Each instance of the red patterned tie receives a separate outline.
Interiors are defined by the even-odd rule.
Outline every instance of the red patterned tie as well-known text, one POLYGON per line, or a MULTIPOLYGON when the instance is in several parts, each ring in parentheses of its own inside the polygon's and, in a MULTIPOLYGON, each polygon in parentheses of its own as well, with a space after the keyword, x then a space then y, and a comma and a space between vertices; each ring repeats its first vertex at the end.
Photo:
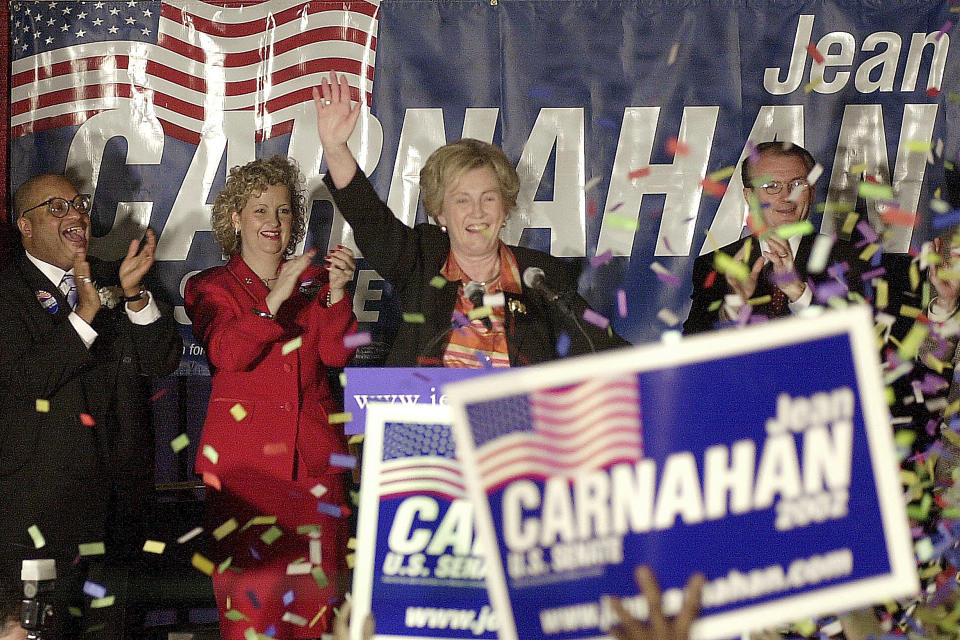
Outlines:
POLYGON ((779 317, 787 315, 787 307, 788 299, 786 294, 775 284, 771 283, 772 290, 771 294, 770 311, 770 317, 779 317))

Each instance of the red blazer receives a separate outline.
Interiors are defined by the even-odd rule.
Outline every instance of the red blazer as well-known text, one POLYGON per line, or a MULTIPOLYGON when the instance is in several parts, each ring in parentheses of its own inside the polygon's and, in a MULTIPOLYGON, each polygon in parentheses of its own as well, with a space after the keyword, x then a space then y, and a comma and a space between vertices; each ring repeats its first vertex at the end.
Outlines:
POLYGON ((193 333, 205 346, 212 373, 212 390, 196 463, 197 473, 209 472, 221 477, 248 468, 259 469, 274 477, 294 479, 296 453, 297 476, 319 476, 327 472, 330 453, 347 451, 341 425, 329 425, 327 415, 340 410, 331 394, 325 370, 326 366, 343 367, 355 351, 344 347, 343 336, 356 331, 357 324, 349 295, 329 308, 324 305, 329 287, 326 271, 312 265, 300 276, 301 286, 283 303, 274 321, 256 315, 251 309, 267 310, 265 298, 269 290, 237 254, 225 266, 208 269, 188 280, 185 292, 185 308, 193 323, 193 333), (282 347, 299 336, 303 343, 283 356, 282 347), (216 450, 217 463, 204 454, 204 444, 216 450), (230 412, 236 404, 244 410, 230 412))

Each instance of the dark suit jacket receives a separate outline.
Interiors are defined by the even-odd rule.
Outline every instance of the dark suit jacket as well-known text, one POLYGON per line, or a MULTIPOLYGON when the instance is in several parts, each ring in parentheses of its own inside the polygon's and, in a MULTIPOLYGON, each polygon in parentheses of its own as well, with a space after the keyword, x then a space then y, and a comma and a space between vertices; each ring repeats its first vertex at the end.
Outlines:
MULTIPOLYGON (((69 567, 80 543, 106 541, 108 554, 116 551, 114 532, 128 538, 142 504, 144 488, 152 488, 154 445, 148 414, 148 376, 172 374, 178 363, 183 346, 170 313, 148 326, 133 325, 120 308, 99 311, 92 325, 99 335, 88 351, 68 320, 69 307, 62 293, 19 251, 0 273, 0 504, 0 570, 18 570, 21 558, 53 558, 58 561, 58 573, 69 567), (46 540, 46 546, 36 549, 27 529, 35 524, 46 540), (40 292, 51 294, 58 308, 46 310, 39 301, 40 292), (93 417, 94 427, 82 424, 81 413, 93 417), (48 401, 48 411, 38 411, 37 399, 48 401)), ((116 266, 90 258, 92 274, 99 287, 117 283, 116 266)))
MULTIPOLYGON (((683 327, 684 334, 698 333, 715 328, 719 320, 720 308, 710 310, 711 306, 733 292, 723 274, 717 273, 710 287, 706 286, 709 274, 714 270, 714 252, 699 256, 695 261, 692 275, 693 287, 691 308, 683 327)), ((819 274, 808 274, 806 266, 815 240, 815 235, 802 236, 794 261, 795 268, 799 277, 804 280, 811 279, 816 286, 832 279, 827 268, 838 262, 845 262, 849 268, 843 279, 849 290, 862 293, 863 285, 860 275, 865 271, 865 264, 859 259, 857 249, 849 242, 838 240, 834 245, 825 270, 819 274)), ((753 297, 771 295, 770 269, 768 264, 759 278, 753 297)), ((739 251, 747 239, 741 239, 717 250, 732 257, 739 251)), ((748 267, 761 255, 759 241, 751 236, 751 256, 748 267)), ((771 307, 768 303, 757 305, 753 308, 753 314, 771 315, 771 307)))
MULTIPOLYGON (((343 189, 336 189, 328 175, 325 179, 338 208, 352 228, 358 247, 380 275, 393 286, 405 313, 423 313, 424 323, 402 322, 386 362, 387 366, 438 366, 447 343, 459 282, 448 282, 440 289, 429 284, 440 272, 450 253, 449 236, 434 224, 420 224, 411 229, 398 220, 376 193, 365 175, 358 169, 354 179, 343 189)), ((515 304, 505 306, 505 324, 511 366, 529 365, 556 359, 556 342, 562 332, 571 338, 569 355, 591 353, 590 341, 597 350, 630 345, 622 338, 581 320, 583 332, 553 304, 521 283, 522 292, 515 304)), ((562 296, 573 316, 580 318, 588 305, 577 293, 577 277, 564 263, 544 253, 521 247, 509 246, 517 260, 521 274, 528 266, 543 268, 547 285, 562 296)))

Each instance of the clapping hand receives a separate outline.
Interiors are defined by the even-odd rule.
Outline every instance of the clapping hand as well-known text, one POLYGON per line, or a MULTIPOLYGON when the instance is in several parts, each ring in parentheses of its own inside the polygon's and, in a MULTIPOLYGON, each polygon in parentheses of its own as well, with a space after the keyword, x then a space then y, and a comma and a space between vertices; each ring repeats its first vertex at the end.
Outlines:
POLYGON ((329 271, 330 303, 335 304, 344 297, 346 285, 352 281, 356 266, 353 252, 342 245, 339 245, 325 257, 328 263, 325 268, 329 271))

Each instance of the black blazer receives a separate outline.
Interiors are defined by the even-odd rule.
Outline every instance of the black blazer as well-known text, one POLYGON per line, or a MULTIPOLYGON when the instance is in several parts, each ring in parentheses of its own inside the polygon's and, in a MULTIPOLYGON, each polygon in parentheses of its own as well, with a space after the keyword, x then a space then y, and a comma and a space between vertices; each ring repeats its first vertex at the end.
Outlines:
MULTIPOLYGON (((58 561, 58 574, 77 554, 77 543, 106 541, 108 554, 115 550, 115 540, 107 532, 139 537, 143 532, 132 532, 148 488, 152 490, 154 443, 148 415, 149 376, 168 375, 176 369, 183 346, 171 314, 164 308, 160 319, 146 326, 133 325, 121 308, 100 310, 92 325, 99 335, 88 350, 68 320, 69 306, 60 291, 20 251, 0 273, 0 503, 0 569, 18 569, 20 559, 52 557, 58 561), (36 550, 27 529, 36 524, 47 544, 36 550), (39 301, 44 292, 53 296, 58 308, 46 310, 39 301), (96 425, 87 427, 81 421, 81 413, 92 417, 96 425), (49 403, 46 411, 38 410, 38 399, 49 403)), ((91 273, 98 286, 117 284, 117 265, 90 259, 91 273)))
MULTIPOLYGON (((714 252, 699 256, 695 261, 692 274, 693 287, 691 308, 683 327, 684 334, 692 334, 714 329, 719 320, 720 308, 710 311, 711 305, 733 291, 722 274, 718 273, 710 287, 705 286, 709 274, 714 268, 714 252)), ((850 242, 839 240, 832 247, 831 255, 827 262, 828 267, 837 262, 846 262, 849 268, 845 277, 845 282, 849 290, 863 293, 863 284, 860 276, 864 271, 865 265, 859 258, 856 248, 850 242)), ((807 274, 807 264, 816 237, 812 235, 802 236, 794 260, 795 270, 800 278, 805 280, 809 277, 816 285, 831 279, 826 268, 821 274, 807 274)), ((768 264, 758 280, 754 297, 770 295, 772 290, 769 278, 770 269, 768 264)), ((732 257, 739 251, 747 239, 741 239, 717 250, 732 257)), ((750 236, 751 248, 750 266, 761 255, 759 241, 750 236)), ((753 314, 770 315, 771 307, 769 303, 754 306, 753 314)))
MULTIPOLYGON (((338 208, 352 228, 357 244, 364 256, 393 288, 405 313, 423 313, 424 323, 401 323, 386 362, 387 366, 439 366, 447 341, 459 283, 449 282, 439 289, 430 284, 445 264, 450 250, 449 236, 434 224, 418 224, 413 229, 399 221, 376 193, 366 176, 358 169, 351 183, 342 189, 336 189, 328 174, 324 179, 338 208)), ((617 335, 580 320, 582 331, 554 304, 521 283, 522 293, 512 303, 509 295, 505 309, 505 322, 511 366, 524 366, 557 359, 556 344, 561 333, 566 333, 571 339, 568 355, 591 353, 591 342, 596 350, 630 345, 617 335)), ((509 246, 517 260, 521 273, 531 265, 543 269, 547 286, 561 295, 572 315, 580 318, 588 305, 577 292, 577 277, 565 263, 545 253, 521 247, 509 246)))

